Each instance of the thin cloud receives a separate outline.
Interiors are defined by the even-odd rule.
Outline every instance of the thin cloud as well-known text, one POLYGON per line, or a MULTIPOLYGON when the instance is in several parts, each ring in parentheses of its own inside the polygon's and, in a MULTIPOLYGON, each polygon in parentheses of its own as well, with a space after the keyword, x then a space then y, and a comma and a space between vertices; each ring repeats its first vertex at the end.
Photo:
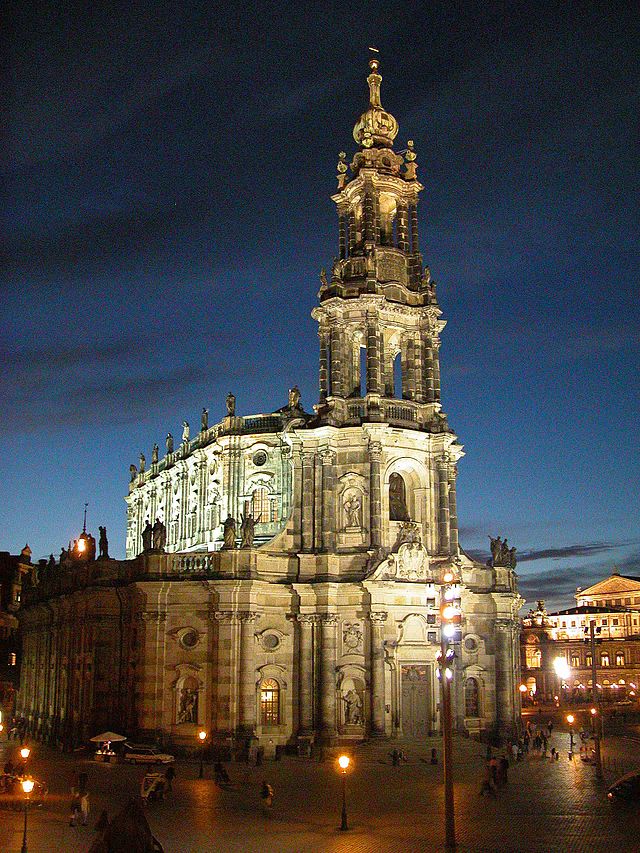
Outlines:
POLYGON ((522 552, 517 554, 518 563, 530 562, 543 559, 562 559, 576 557, 586 557, 616 549, 628 543, 587 543, 585 544, 574 544, 557 548, 534 550, 522 552))

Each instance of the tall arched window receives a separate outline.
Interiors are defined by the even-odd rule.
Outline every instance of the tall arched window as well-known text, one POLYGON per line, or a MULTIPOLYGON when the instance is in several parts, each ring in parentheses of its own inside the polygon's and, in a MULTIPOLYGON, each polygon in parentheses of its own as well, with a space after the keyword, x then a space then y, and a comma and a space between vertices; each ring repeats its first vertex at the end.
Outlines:
POLYGON ((609 667, 610 665, 610 661, 609 654, 604 652, 601 656, 600 665, 603 667, 609 667))
POLYGON ((252 499, 251 510, 253 517, 257 523, 267 523, 277 520, 277 498, 270 496, 268 489, 264 486, 259 486, 252 492, 252 499))
POLYGON ((625 665, 625 657, 624 652, 620 651, 617 651, 615 657, 616 662, 616 666, 624 667, 625 665))
POLYGON ((479 693, 478 682, 475 678, 469 677, 465 683, 465 716, 468 718, 475 718, 479 717, 479 693))
POLYGON ((406 486, 403 477, 397 473, 392 473, 389 480, 389 519, 396 521, 406 521, 410 520, 407 507, 406 494, 406 486))
POLYGON ((261 722, 263 726, 275 726, 280 724, 280 688, 278 682, 274 679, 266 679, 261 683, 260 692, 261 722))

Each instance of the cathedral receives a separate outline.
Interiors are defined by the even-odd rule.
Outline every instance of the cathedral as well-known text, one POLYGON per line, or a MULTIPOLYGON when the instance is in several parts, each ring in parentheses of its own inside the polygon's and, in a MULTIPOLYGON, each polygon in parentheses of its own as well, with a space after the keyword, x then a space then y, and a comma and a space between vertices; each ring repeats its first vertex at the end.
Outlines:
POLYGON ((350 162, 340 153, 337 168, 337 258, 321 273, 317 305, 313 311, 319 335, 319 400, 308 413, 294 385, 285 406, 271 414, 237 414, 234 395, 227 396, 225 418, 210 426, 206 408, 195 435, 185 421, 180 442, 167 435, 164 457, 155 444, 150 459, 131 466, 127 506, 126 561, 110 560, 105 537, 96 560, 79 540, 60 562, 35 572, 21 612, 24 657, 19 709, 37 736, 72 746, 107 727, 177 746, 194 744, 199 730, 236 753, 260 745, 268 756, 277 750, 374 737, 419 738, 440 731, 440 691, 436 656, 440 646, 440 595, 445 574, 455 577, 452 593, 463 614, 454 639, 452 694, 455 729, 464 734, 509 736, 519 723, 519 609, 514 552, 496 547, 487 565, 470 559, 459 547, 456 501, 457 466, 464 454, 440 402, 440 336, 445 326, 432 277, 420 254, 417 159, 412 141, 396 152, 397 120, 381 106, 379 61, 373 58, 368 78, 369 104, 352 129, 357 148, 350 162))

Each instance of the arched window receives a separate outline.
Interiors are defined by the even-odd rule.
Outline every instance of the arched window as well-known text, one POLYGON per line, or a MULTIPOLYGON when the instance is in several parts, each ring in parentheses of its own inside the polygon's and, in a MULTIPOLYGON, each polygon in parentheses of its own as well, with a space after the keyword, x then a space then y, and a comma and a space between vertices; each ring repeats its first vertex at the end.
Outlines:
POLYGON ((623 652, 621 651, 617 651, 615 656, 616 666, 623 667, 625 666, 625 656, 623 652))
POLYGON ((260 692, 261 722, 263 726, 275 726, 280 724, 280 688, 278 682, 274 679, 266 679, 261 683, 260 692))
POLYGON ((541 650, 538 648, 531 648, 527 647, 525 651, 526 651, 526 664, 527 668, 541 668, 541 650))
POLYGON ((603 667, 609 667, 610 665, 610 661, 609 654, 607 653, 602 653, 600 661, 600 665, 603 667))
POLYGON ((469 677, 465 683, 465 716, 468 718, 475 718, 479 717, 479 693, 478 682, 475 678, 469 677))
POLYGON ((410 521, 407 507, 406 494, 406 486, 403 477, 397 473, 392 473, 389 480, 389 519, 396 521, 410 521))
POLYGON ((264 486, 259 486, 252 492, 252 505, 251 512, 253 517, 257 523, 265 523, 277 521, 277 513, 278 509, 277 502, 277 498, 270 496, 268 489, 264 486))

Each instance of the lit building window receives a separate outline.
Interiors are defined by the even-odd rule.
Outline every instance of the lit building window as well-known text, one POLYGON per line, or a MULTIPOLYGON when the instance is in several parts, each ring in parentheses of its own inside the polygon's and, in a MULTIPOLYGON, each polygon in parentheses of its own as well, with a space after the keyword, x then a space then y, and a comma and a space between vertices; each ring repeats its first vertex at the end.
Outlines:
POLYGON ((478 681, 474 678, 469 677, 465 683, 465 716, 468 718, 475 718, 479 717, 479 694, 478 681))
POLYGON ((623 652, 616 652, 615 658, 616 664, 616 666, 620 666, 621 667, 625 666, 625 657, 623 652))
POLYGON ((610 665, 610 659, 608 654, 606 653, 605 653, 601 655, 600 664, 603 667, 609 667, 610 665))
POLYGON ((587 653, 585 661, 585 665, 588 667, 591 667, 593 662, 592 655, 588 654, 587 653))
POLYGON ((9 666, 16 666, 17 662, 17 656, 15 652, 10 652, 9 655, 9 661, 8 659, 9 666))
POLYGON ((263 726, 275 726, 280 724, 280 690, 278 682, 274 679, 267 679, 262 682, 260 690, 261 718, 263 726))
POLYGON ((575 668, 581 667, 580 666, 580 660, 579 655, 571 655, 571 666, 575 668))
POLYGON ((527 668, 541 668, 541 653, 540 649, 534 649, 526 648, 526 664, 527 668))
POLYGON ((263 486, 259 486, 252 492, 252 514, 257 523, 265 523, 277 521, 278 505, 276 497, 270 497, 268 489, 263 486))

